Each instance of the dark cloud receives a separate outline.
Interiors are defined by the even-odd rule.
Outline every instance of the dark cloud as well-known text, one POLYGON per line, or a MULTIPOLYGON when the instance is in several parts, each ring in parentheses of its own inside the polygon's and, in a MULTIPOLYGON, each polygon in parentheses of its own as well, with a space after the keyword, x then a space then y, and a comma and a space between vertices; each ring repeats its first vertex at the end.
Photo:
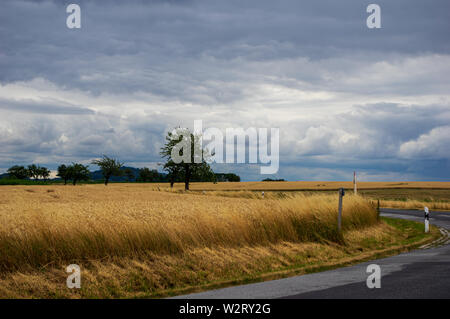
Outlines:
POLYGON ((221 64, 227 65, 229 61, 255 62, 272 61, 305 57, 312 60, 359 54, 359 60, 378 59, 396 53, 411 55, 427 52, 445 55, 449 50, 448 32, 450 25, 447 13, 450 8, 448 1, 434 1, 432 5, 424 6, 422 1, 378 1, 382 8, 383 26, 382 30, 370 30, 364 25, 367 15, 364 4, 359 1, 257 1, 244 2, 240 1, 131 1, 124 5, 116 1, 82 1, 82 29, 70 30, 65 27, 66 16, 64 2, 56 1, 3 1, 0 16, 0 33, 2 40, 0 50, 1 82, 43 77, 61 85, 74 86, 97 93, 107 90, 116 91, 148 90, 164 96, 184 96, 188 90, 217 78, 225 82, 233 82, 233 73, 221 68, 221 64))
MULTIPOLYGON (((66 26, 65 1, 40 1, 2 0, 0 15, 0 168, 18 161, 44 161, 54 166, 58 161, 87 160, 102 153, 114 154, 132 163, 160 162, 158 153, 166 131, 176 126, 191 126, 194 119, 203 119, 206 126, 229 127, 281 127, 281 168, 278 176, 308 179, 342 179, 355 167, 366 170, 368 178, 450 178, 435 172, 449 166, 449 143, 450 79, 449 2, 445 0, 425 1, 377 1, 382 10, 382 30, 370 30, 365 26, 367 4, 357 0, 347 1, 323 0, 187 1, 78 1, 82 10, 82 29, 70 31, 66 26)), ((248 178, 260 179, 246 167, 241 172, 248 178)))

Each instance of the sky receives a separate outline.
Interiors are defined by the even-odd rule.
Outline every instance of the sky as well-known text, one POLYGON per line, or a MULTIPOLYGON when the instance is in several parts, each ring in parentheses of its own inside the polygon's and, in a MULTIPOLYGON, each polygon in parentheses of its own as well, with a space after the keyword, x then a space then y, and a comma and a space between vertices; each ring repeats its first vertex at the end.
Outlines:
POLYGON ((54 170, 59 164, 75 162, 88 163, 104 154, 119 158, 128 166, 162 169, 159 152, 167 132, 176 127, 192 127, 195 120, 203 120, 203 128, 280 128, 279 172, 273 175, 261 175, 258 164, 214 164, 215 172, 235 172, 244 180, 260 180, 267 177, 291 180, 351 180, 355 169, 361 181, 429 180, 450 181, 450 4, 448 0, 420 1, 402 0, 390 1, 274 0, 100 1, 45 1, 3 0, 0 4, 0 172, 5 172, 11 165, 36 163, 54 170), (381 7, 381 29, 369 29, 366 25, 367 7, 372 2, 381 7), (81 9, 81 29, 68 29, 66 8, 69 3, 79 4, 81 9))

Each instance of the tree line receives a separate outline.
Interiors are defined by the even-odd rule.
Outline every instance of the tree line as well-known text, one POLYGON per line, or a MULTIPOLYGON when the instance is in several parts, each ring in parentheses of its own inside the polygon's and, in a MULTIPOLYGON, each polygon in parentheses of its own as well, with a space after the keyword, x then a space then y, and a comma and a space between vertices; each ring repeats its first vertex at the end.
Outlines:
MULTIPOLYGON (((56 176, 62 179, 66 185, 71 180, 74 186, 80 181, 86 181, 90 179, 91 173, 88 166, 80 163, 73 163, 69 165, 62 164, 58 167, 56 176)), ((50 169, 35 164, 31 164, 26 167, 17 165, 10 167, 7 171, 8 177, 21 180, 26 179, 32 179, 36 180, 41 179, 45 181, 49 179, 50 175, 50 169)), ((91 163, 99 166, 105 181, 106 186, 112 176, 121 176, 124 172, 120 169, 124 164, 116 159, 103 155, 103 158, 95 160, 91 163)))
MULTIPOLYGON (((167 175, 160 174, 157 170, 151 170, 145 167, 139 170, 138 177, 136 177, 131 169, 122 167, 125 164, 117 159, 104 155, 99 159, 93 160, 90 164, 97 165, 100 169, 105 184, 107 186, 112 176, 125 176, 128 181, 157 182, 169 182, 171 187, 177 182, 184 182, 186 190, 189 190, 189 185, 191 181, 202 182, 233 181, 240 181, 240 177, 232 173, 224 174, 215 174, 206 160, 210 157, 209 151, 201 147, 198 137, 187 129, 178 128, 173 132, 169 132, 166 138, 166 143, 161 149, 160 155, 166 160, 163 169, 167 175), (174 148, 184 140, 188 141, 188 147, 176 151, 185 159, 180 162, 175 160, 172 156, 174 148), (201 154, 201 159, 195 159, 196 154, 201 154)), ((63 180, 65 185, 70 181, 75 185, 81 181, 88 181, 91 177, 91 173, 88 165, 84 165, 80 163, 73 163, 68 165, 64 164, 58 166, 57 172, 57 176, 63 180)), ((33 164, 26 167, 16 165, 8 169, 7 173, 10 178, 21 179, 40 179, 47 180, 50 176, 50 170, 45 167, 33 164)))

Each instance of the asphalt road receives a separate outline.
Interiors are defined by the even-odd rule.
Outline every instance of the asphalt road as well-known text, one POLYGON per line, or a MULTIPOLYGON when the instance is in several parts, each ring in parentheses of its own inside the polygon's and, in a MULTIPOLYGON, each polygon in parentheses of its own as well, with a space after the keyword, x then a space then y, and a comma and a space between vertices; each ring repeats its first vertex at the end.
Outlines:
MULTIPOLYGON (((355 299, 362 298, 450 298, 450 237, 443 238, 437 244, 443 246, 415 250, 411 252, 363 263, 356 265, 323 272, 252 284, 238 286, 175 297, 189 299, 210 299, 239 298, 245 299, 266 298, 270 299, 274 298, 305 299, 316 298, 320 299, 349 298, 355 299), (366 271, 369 264, 378 264, 381 269, 381 288, 368 288, 366 282, 369 275, 366 271)), ((412 220, 423 221, 423 212, 417 211, 406 211, 383 209, 382 216, 402 218, 412 220)), ((450 212, 442 212, 430 211, 430 224, 450 230, 450 212)))

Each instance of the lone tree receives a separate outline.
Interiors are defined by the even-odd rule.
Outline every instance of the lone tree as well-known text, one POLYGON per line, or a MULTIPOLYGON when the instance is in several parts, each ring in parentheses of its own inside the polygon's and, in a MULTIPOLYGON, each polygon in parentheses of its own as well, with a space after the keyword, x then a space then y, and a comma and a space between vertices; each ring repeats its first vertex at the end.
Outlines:
POLYGON ((117 159, 109 158, 108 156, 104 155, 103 155, 102 159, 92 161, 92 164, 99 166, 102 172, 102 174, 105 180, 105 186, 107 185, 111 176, 122 176, 123 172, 121 169, 124 163, 119 162, 117 159))
POLYGON ((20 166, 17 165, 13 166, 7 170, 7 174, 8 174, 10 178, 21 179, 27 179, 29 176, 29 172, 24 166, 20 166))
POLYGON ((67 185, 67 182, 70 178, 70 173, 67 166, 63 164, 58 167, 57 177, 58 175, 63 181, 64 179, 64 185, 67 185))
POLYGON ((185 190, 189 190, 190 179, 199 180, 211 179, 214 175, 208 163, 206 162, 209 157, 209 152, 202 147, 201 143, 200 136, 192 134, 189 129, 177 128, 173 132, 169 132, 166 138, 166 143, 161 149, 160 155, 167 160, 163 168, 168 172, 170 181, 172 187, 175 180, 179 178, 185 181, 185 190))
POLYGON ((71 163, 73 164, 65 169, 67 169, 67 173, 68 178, 72 179, 73 185, 76 185, 77 182, 83 180, 89 180, 90 178, 90 172, 87 166, 77 163, 71 163))

